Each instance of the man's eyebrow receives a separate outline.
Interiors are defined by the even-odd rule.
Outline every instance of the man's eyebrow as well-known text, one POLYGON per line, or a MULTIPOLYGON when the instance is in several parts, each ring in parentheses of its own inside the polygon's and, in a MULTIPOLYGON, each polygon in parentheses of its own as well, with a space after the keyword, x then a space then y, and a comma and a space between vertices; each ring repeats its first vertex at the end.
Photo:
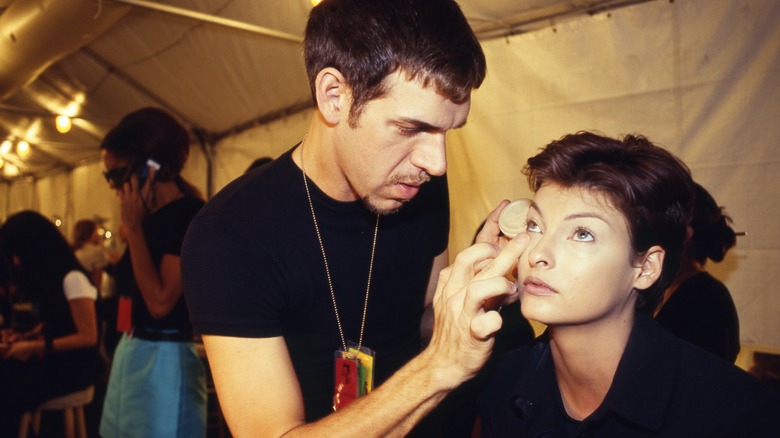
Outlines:
POLYGON ((459 124, 450 128, 445 128, 438 126, 433 125, 429 123, 415 118, 405 117, 401 117, 397 119, 396 123, 412 125, 417 129, 423 131, 430 132, 432 131, 443 132, 450 129, 457 129, 462 127, 466 124, 466 120, 459 124))

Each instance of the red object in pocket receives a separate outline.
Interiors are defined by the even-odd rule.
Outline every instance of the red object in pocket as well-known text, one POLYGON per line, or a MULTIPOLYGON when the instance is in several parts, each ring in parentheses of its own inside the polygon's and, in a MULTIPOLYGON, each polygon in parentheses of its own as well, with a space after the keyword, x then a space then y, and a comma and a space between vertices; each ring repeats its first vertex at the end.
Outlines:
POLYGON ((117 331, 126 333, 130 333, 132 329, 132 299, 127 296, 120 296, 118 304, 117 323, 116 327, 117 331))

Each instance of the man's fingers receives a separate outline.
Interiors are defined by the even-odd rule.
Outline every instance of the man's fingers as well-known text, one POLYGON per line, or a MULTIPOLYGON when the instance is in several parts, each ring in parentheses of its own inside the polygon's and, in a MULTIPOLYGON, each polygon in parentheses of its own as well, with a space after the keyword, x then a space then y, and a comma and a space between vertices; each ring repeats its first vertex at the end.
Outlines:
POLYGON ((515 266, 528 245, 529 237, 525 232, 507 242, 507 244, 492 261, 485 266, 476 274, 475 279, 479 279, 496 276, 502 276, 515 266))
POLYGON ((498 221, 500 214, 504 207, 510 203, 510 201, 505 199, 501 201, 497 207, 488 215, 482 228, 475 238, 475 242, 485 242, 494 243, 498 237, 500 232, 498 221))
POLYGON ((480 315, 475 316, 472 320, 470 326, 471 334, 474 339, 485 341, 491 337, 501 328, 503 321, 497 311, 491 311, 480 315))
POLYGON ((508 280, 502 276, 496 276, 472 282, 465 297, 464 310, 468 315, 472 317, 480 312, 480 309, 491 310, 498 307, 502 303, 509 297, 517 294, 517 284, 508 280))
POLYGON ((449 296, 454 294, 466 288, 477 272, 477 265, 482 261, 496 256, 498 252, 495 246, 485 243, 480 243, 471 246, 465 249, 458 254, 450 268, 449 276, 443 290, 449 296))

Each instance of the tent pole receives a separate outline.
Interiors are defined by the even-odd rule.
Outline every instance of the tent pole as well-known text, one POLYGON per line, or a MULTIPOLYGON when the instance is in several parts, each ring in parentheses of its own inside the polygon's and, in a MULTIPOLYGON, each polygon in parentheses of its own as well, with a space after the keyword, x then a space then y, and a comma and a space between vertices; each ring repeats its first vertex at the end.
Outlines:
POLYGON ((302 37, 295 35, 239 21, 216 16, 186 9, 158 3, 144 0, 114 0, 115 2, 149 9, 169 14, 207 22, 246 31, 296 43, 302 43, 302 37))

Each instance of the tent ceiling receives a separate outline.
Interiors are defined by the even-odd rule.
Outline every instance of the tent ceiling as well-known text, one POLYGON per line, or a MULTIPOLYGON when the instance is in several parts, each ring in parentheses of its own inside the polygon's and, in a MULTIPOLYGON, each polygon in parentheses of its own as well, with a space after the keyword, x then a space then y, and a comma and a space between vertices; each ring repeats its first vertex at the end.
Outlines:
MULTIPOLYGON (((155 2, 143 0, 0 0, 0 131, 0 141, 9 140, 10 149, 1 155, 6 165, 0 170, 2 181, 26 177, 39 177, 99 159, 98 141, 124 114, 146 105, 164 106, 192 129, 211 141, 310 106, 311 102, 301 55, 300 40, 311 5, 310 0, 170 0, 155 2), (63 135, 54 128, 56 114, 73 114, 73 128, 63 135), (9 63, 17 55, 23 62, 39 63, 25 70, 9 63), (29 152, 20 158, 16 145, 22 139, 31 145, 29 152), (68 13, 58 12, 53 22, 49 15, 64 4, 69 5, 68 13), (7 171, 14 166, 20 170, 15 176, 7 171), (48 59, 27 59, 44 56, 48 59)), ((576 16, 649 0, 459 0, 460 5, 481 40, 530 31, 576 16)))

